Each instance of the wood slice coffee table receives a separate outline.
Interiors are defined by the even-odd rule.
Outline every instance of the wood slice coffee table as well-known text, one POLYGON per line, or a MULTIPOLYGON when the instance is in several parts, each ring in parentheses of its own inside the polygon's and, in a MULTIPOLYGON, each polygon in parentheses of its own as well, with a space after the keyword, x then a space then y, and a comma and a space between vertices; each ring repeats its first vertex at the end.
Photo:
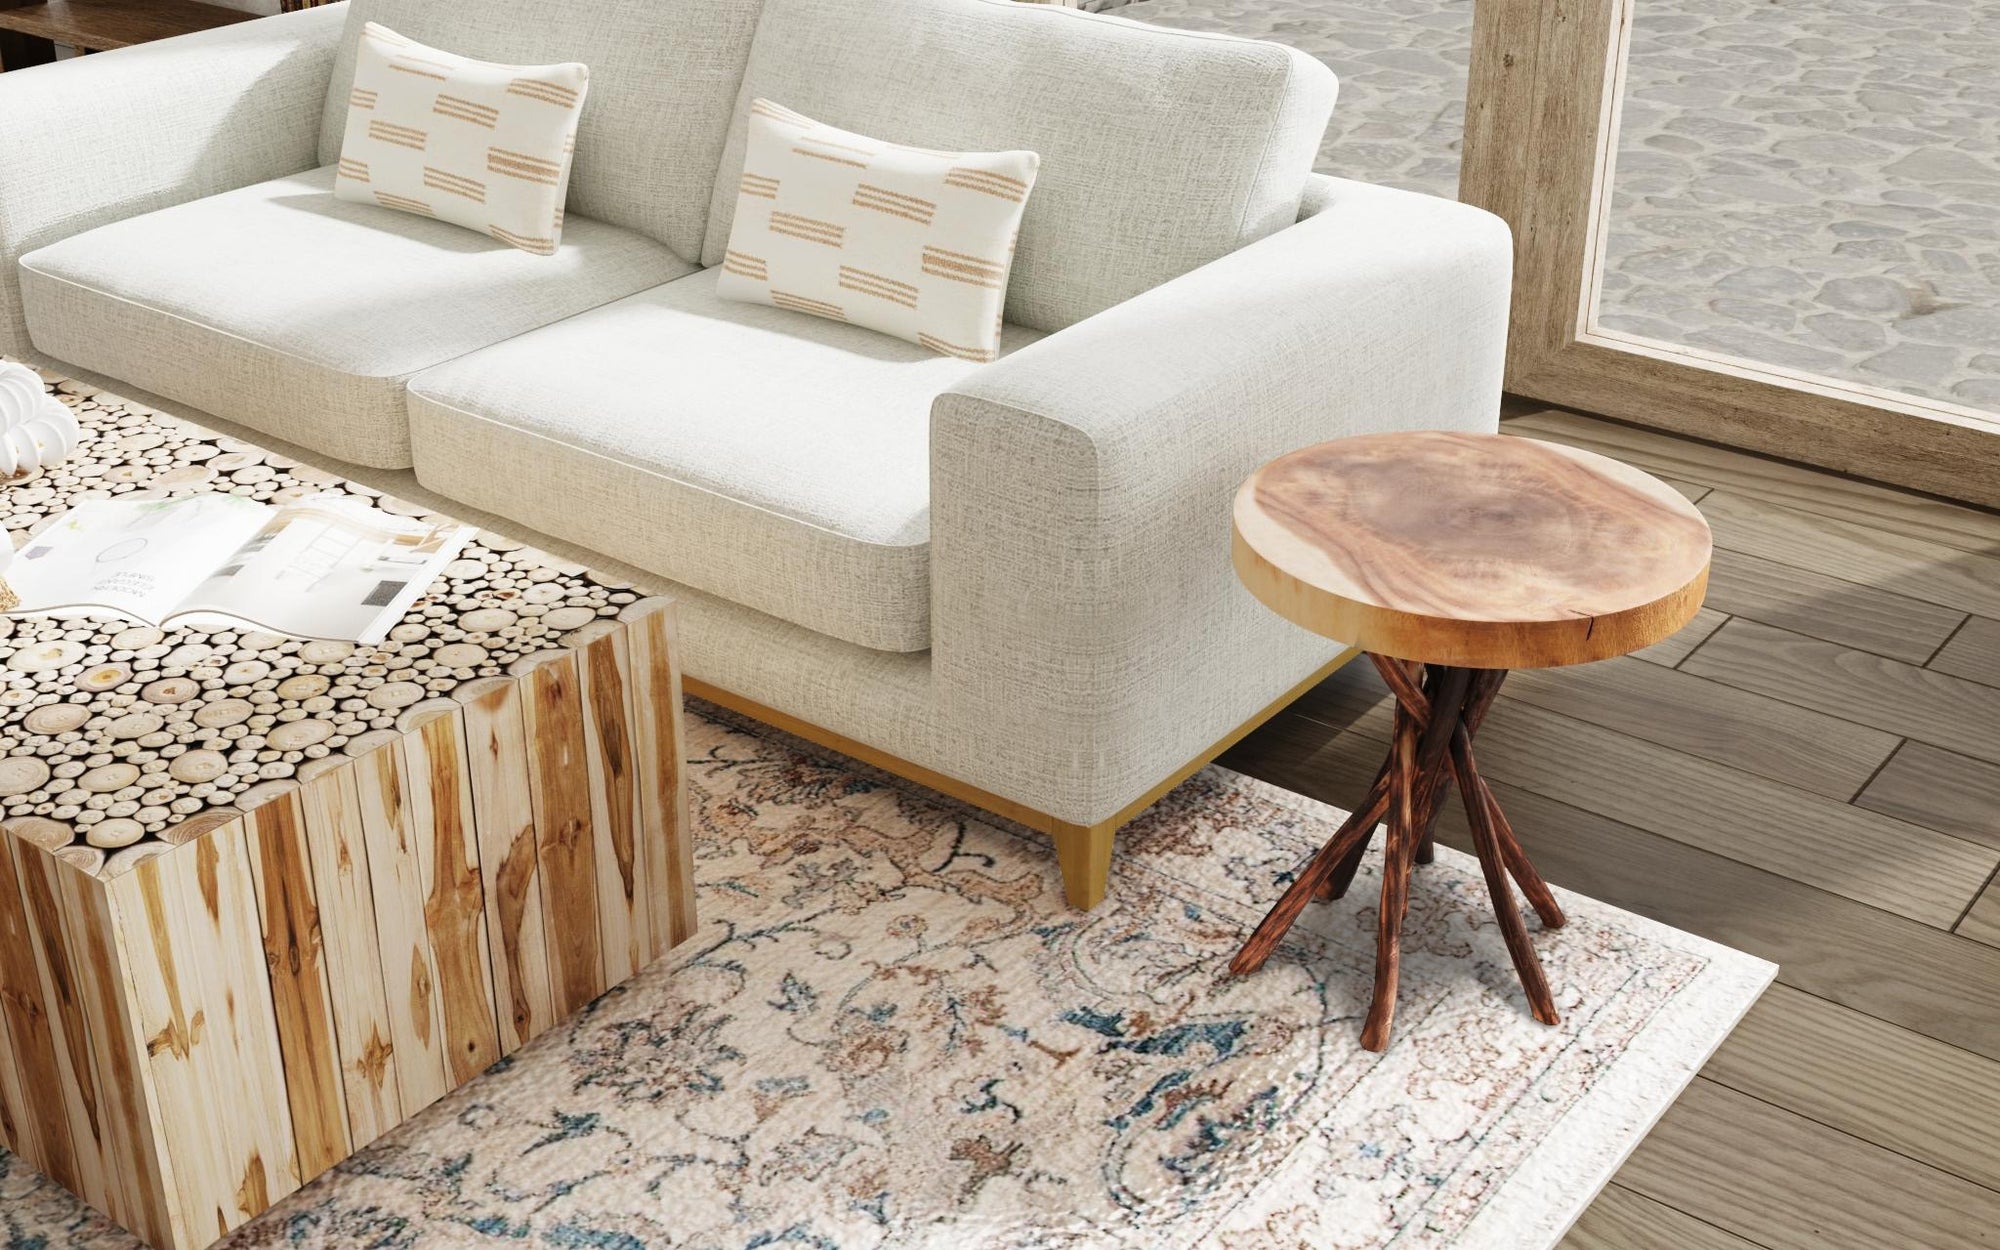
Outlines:
MULTIPOLYGON (((306 641, 247 630, 131 627, 96 620, 0 619, 0 1143, 161 1250, 204 1247, 548 1029, 691 933, 695 922, 682 767, 681 703, 672 602, 490 532, 479 535, 378 646, 306 641)), ((217 490, 275 502, 336 490, 406 516, 424 510, 271 452, 77 386, 62 387, 85 432, 76 457, 0 487, 0 538, 20 539, 86 498, 143 499, 217 490)))
POLYGON ((1621 655, 1665 639, 1693 617, 1705 594, 1711 547, 1708 524, 1682 495, 1646 473, 1586 451, 1511 436, 1415 432, 1352 437, 1307 448, 1266 464, 1243 485, 1234 504, 1234 564, 1245 586, 1287 620, 1366 651, 1397 700, 1391 750, 1354 814, 1306 864, 1230 964, 1237 975, 1259 970, 1309 900, 1342 897, 1380 821, 1387 820, 1374 993, 1361 1041, 1369 1051, 1386 1047, 1395 1010, 1399 940, 1413 864, 1430 862, 1433 827, 1448 790, 1456 782, 1503 935, 1537 1021, 1557 1023, 1553 1000, 1509 887, 1510 874, 1548 929, 1565 923, 1556 899, 1536 872, 1476 765, 1471 744, 1508 670, 1576 664, 1621 655))

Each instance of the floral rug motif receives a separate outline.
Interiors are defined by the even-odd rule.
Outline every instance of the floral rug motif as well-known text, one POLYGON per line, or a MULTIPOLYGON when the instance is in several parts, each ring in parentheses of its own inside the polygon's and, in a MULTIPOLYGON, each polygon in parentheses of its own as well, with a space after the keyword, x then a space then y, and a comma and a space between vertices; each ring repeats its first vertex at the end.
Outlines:
MULTIPOLYGON (((1571 924, 1534 937, 1564 1018, 1556 1029, 1529 1019, 1474 862, 1445 848, 1416 877, 1404 941, 1401 997, 1392 1047, 1379 1057, 1357 1045, 1373 972, 1373 865, 1341 903, 1313 907, 1260 975, 1233 979, 1225 963, 1300 860, 1342 817, 1338 811, 1215 767, 1197 775, 1122 834, 1108 902, 1088 915, 1065 908, 1047 843, 847 762, 804 753, 773 733, 695 713, 689 719, 702 929, 665 959, 240 1231, 226 1246, 543 1246, 622 1250, 1150 1247, 1538 1247, 1552 1244, 1769 982, 1771 964, 1560 890, 1571 924)), ((130 1237, 0 1151, 0 1244, 129 1248, 130 1237)))

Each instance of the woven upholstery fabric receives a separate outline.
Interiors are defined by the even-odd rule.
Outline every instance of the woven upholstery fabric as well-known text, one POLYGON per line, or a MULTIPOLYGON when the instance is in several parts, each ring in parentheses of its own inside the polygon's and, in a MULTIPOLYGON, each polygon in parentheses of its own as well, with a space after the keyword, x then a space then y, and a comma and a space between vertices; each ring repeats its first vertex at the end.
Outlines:
POLYGON ((109 222, 315 167, 321 112, 343 18, 337 9, 235 24, 166 41, 67 61, 45 71, 0 74, 0 354, 25 355, 32 351, 21 309, 17 262, 21 255, 109 222))
POLYGON ((821 124, 761 98, 752 102, 746 162, 717 294, 875 329, 945 355, 983 362, 998 358, 1002 311, 1018 226, 1034 181, 1038 159, 1034 152, 949 153, 890 144, 821 124))
POLYGON ((517 67, 474 60, 409 40, 380 24, 368 23, 360 40, 335 188, 336 197, 449 221, 537 255, 553 255, 559 244, 576 129, 587 97, 590 71, 580 63, 517 67))
POLYGON ((1334 75, 1315 59, 1281 45, 1174 30, 1016 0, 768 0, 757 34, 711 211, 703 264, 723 262, 744 164, 750 101, 771 99, 826 124, 894 143, 951 151, 1033 150, 1041 157, 1038 179, 1024 216, 1006 308, 1006 322, 1055 331, 1294 222, 1302 190, 1334 103, 1334 75))
MULTIPOLYGON (((919 650, 929 645, 930 586, 928 425, 932 398, 981 367, 852 326, 717 297, 718 270, 708 270, 428 371, 410 384, 411 423, 418 477, 429 488, 835 638, 881 650, 919 650)), ((1038 337, 1031 331, 1008 330, 1007 350, 1038 337)))
POLYGON ((681 275, 692 268, 660 244, 634 232, 572 215, 555 256, 536 256, 439 221, 333 197, 334 170, 327 167, 109 224, 30 254, 20 264, 27 316, 36 346, 50 355, 352 463, 396 468, 410 464, 403 384, 411 373, 681 275))
POLYGON ((385 0, 349 0, 347 25, 324 103, 319 165, 339 160, 361 29, 372 20, 411 38, 467 56, 502 63, 580 62, 591 70, 590 99, 578 130, 568 198, 569 212, 643 232, 691 261, 700 253, 715 174, 762 0, 385 0))
POLYGON ((1433 197, 1314 177, 1303 222, 980 369, 937 399, 932 424, 933 666, 947 720, 961 726, 948 773, 1012 798, 1033 786, 1042 809, 1079 823, 1105 818, 1298 682, 1332 654, 1336 645, 1277 618, 1239 586, 1230 562, 1230 499, 1257 466, 1288 450, 1348 434, 1397 429, 1495 430, 1508 314, 1512 254, 1506 225, 1486 212, 1433 197))

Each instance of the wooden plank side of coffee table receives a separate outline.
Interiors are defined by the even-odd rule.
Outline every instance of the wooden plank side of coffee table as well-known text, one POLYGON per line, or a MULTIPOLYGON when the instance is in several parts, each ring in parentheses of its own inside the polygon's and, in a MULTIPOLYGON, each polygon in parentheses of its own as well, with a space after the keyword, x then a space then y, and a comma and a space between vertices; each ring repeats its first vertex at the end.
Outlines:
POLYGON ((671 602, 644 599, 577 636, 574 649, 531 656, 514 674, 469 683, 463 695, 408 707, 393 730, 365 736, 292 778, 255 787, 190 824, 197 830, 93 875, 51 855, 45 823, 11 821, 0 852, 0 1137, 9 1148, 161 1250, 194 1250, 223 1236, 641 968, 693 932, 691 861, 678 752, 683 739, 671 602))
MULTIPOLYGON (((494 533, 479 533, 379 644, 299 640, 233 627, 0 616, 0 830, 0 960, 0 1143, 162 1250, 205 1247, 550 1028, 693 932, 695 921, 673 603, 494 533)), ((72 382, 51 385, 85 435, 77 455, 0 489, 0 539, 31 538, 83 499, 161 499, 219 490, 278 505, 327 491, 397 516, 432 516, 424 508, 72 382)))

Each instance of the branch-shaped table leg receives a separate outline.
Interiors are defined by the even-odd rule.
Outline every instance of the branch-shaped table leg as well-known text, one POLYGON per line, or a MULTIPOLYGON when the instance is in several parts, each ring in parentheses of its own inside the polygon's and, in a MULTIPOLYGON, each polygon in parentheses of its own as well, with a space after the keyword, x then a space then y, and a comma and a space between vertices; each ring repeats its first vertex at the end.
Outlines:
POLYGON ((1454 763, 1467 783, 1461 787, 1472 835, 1491 900, 1510 956, 1522 982, 1535 1019, 1551 1026, 1559 1021, 1546 980, 1509 887, 1506 867, 1499 845, 1492 815, 1497 809, 1476 770, 1463 738, 1454 740, 1454 763))
POLYGON ((1400 932, 1407 913, 1410 874, 1421 842, 1443 795, 1444 764, 1463 708, 1471 674, 1465 669, 1444 669, 1438 676, 1426 720, 1420 720, 1415 707, 1398 700, 1391 783, 1393 795, 1385 850, 1379 915, 1375 987, 1361 1040, 1363 1048, 1378 1052, 1386 1047, 1394 1015, 1399 977, 1400 932))
POLYGON ((1231 962, 1232 973, 1247 974, 1261 968, 1309 901, 1342 897, 1352 881, 1378 822, 1386 820, 1375 983, 1361 1044, 1370 1051, 1385 1048, 1392 1028, 1399 974, 1400 933, 1408 908, 1410 872, 1415 864, 1429 861, 1432 828, 1455 781, 1465 806, 1473 838, 1504 937, 1536 1019, 1556 1023, 1553 1001, 1507 880, 1511 874, 1547 928, 1559 928, 1565 920, 1552 892, 1531 864, 1472 756, 1472 741, 1504 679, 1504 671, 1418 665, 1370 655, 1397 700, 1390 752, 1357 810, 1309 860, 1231 962))

